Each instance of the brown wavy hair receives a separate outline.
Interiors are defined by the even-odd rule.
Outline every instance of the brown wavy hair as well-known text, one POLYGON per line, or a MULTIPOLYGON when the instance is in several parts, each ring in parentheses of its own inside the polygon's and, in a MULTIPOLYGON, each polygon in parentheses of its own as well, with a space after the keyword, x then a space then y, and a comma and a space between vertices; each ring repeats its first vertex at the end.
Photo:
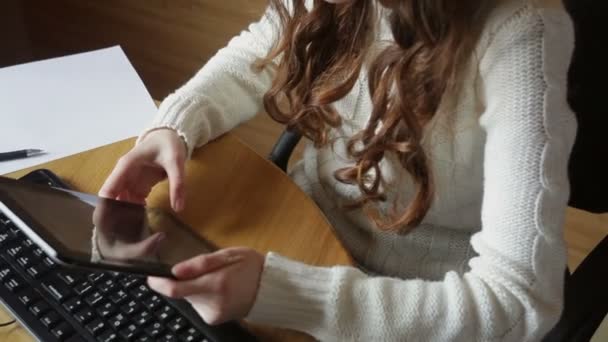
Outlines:
POLYGON ((336 170, 334 176, 341 182, 358 186, 362 195, 358 200, 346 206, 350 208, 362 207, 379 229, 403 233, 420 223, 430 208, 434 194, 433 174, 427 156, 421 145, 424 128, 436 114, 444 94, 455 89, 460 73, 466 66, 479 36, 483 0, 354 0, 341 4, 331 4, 321 0, 314 0, 312 7, 307 9, 303 0, 270 0, 270 7, 280 29, 281 37, 267 57, 256 62, 257 68, 276 67, 276 75, 272 85, 264 97, 264 108, 273 119, 311 139, 317 148, 330 144, 329 131, 341 125, 341 117, 331 104, 350 93, 366 62, 368 66, 368 85, 373 105, 371 116, 365 128, 348 141, 346 149, 355 162, 353 166, 336 170), (395 202, 392 211, 385 218, 373 204, 387 199, 380 189, 383 179, 379 163, 387 153, 394 153, 402 166, 411 175, 415 189, 415 196, 400 213, 395 202), (383 45, 381 51, 371 52, 380 11, 389 11, 388 20, 394 41, 383 45), (284 4, 289 1, 289 10, 284 4))

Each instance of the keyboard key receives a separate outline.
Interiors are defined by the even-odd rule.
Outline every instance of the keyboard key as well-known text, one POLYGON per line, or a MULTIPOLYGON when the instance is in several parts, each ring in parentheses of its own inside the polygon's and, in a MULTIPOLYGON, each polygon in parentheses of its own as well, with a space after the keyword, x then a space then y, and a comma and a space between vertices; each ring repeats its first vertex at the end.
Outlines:
POLYGON ((52 259, 47 256, 46 255, 43 259, 43 262, 48 268, 52 269, 56 267, 58 265, 52 259))
POLYGON ((42 301, 38 301, 29 307, 30 313, 31 312, 35 315, 33 316, 39 317, 50 309, 49 305, 46 302, 42 301))
POLYGON ((150 337, 146 335, 141 334, 136 337, 135 337, 134 341, 139 342, 149 342, 154 340, 150 337))
POLYGON ((63 305, 63 306, 69 313, 73 313, 80 308, 84 304, 82 300, 76 297, 66 301, 63 305))
POLYGON ((125 314, 127 315, 131 315, 135 313, 140 310, 141 306, 135 301, 133 300, 131 300, 121 307, 121 311, 125 314))
POLYGON ((33 254, 38 257, 42 257, 46 256, 46 254, 41 248, 37 247, 36 246, 33 250, 33 254))
POLYGON ((151 291, 146 285, 142 284, 143 285, 138 286, 135 290, 131 291, 131 295, 133 295, 135 299, 140 300, 141 300, 145 297, 151 293, 151 291))
POLYGON ((92 307, 94 307, 99 304, 102 300, 103 299, 101 293, 97 291, 95 291, 85 298, 85 302, 91 306, 92 307))
POLYGON ((20 254, 24 252, 25 248, 23 246, 19 245, 15 246, 13 246, 8 248, 7 250, 7 254, 13 258, 17 258, 20 254))
POLYGON ((6 244, 13 240, 13 236, 11 235, 7 232, 3 232, 1 233, 0 234, 0 247, 2 247, 6 244))
POLYGON ((12 273, 13 273, 10 268, 5 268, 7 267, 0 269, 0 281, 2 281, 2 282, 6 279, 10 278, 11 275, 12 277, 12 273))
POLYGON ((134 324, 129 324, 123 329, 119 332, 119 336, 126 340, 129 340, 135 337, 139 332, 139 331, 138 327, 134 324))
POLYGON ((82 337, 78 335, 72 335, 74 336, 70 337, 66 340, 63 342, 82 342, 84 341, 82 337))
POLYGON ((35 243, 31 240, 31 239, 27 238, 23 240, 21 244, 23 244, 21 245, 27 249, 30 249, 36 247, 35 243))
POLYGON ((82 283, 81 283, 74 288, 74 291, 79 295, 83 295, 89 291, 93 288, 90 282, 86 281, 82 283))
POLYGON ((175 311, 172 307, 168 305, 164 305, 161 309, 155 312, 155 316, 162 322, 166 322, 170 319, 175 315, 175 311))
POLYGON ((202 340, 203 338, 202 334, 196 330, 197 329, 191 327, 179 336, 180 337, 180 341, 191 342, 197 342, 202 340))
POLYGON ((141 279, 141 278, 130 275, 119 280, 119 282, 124 288, 129 289, 137 285, 139 285, 142 280, 141 279))
POLYGON ((74 332, 73 328, 68 324, 65 322, 61 322, 58 326, 52 329, 51 332, 55 337, 61 341, 65 340, 67 337, 71 336, 74 332))
POLYGON ((77 321, 83 324, 85 324, 89 321, 93 319, 95 316, 91 309, 90 309, 86 307, 76 313, 74 317, 75 317, 77 321))
POLYGON ((142 311, 134 316, 133 319, 136 325, 140 327, 141 327, 147 324, 152 319, 152 315, 148 312, 146 311, 142 311))
POLYGON ((55 326, 61 319, 61 318, 58 313, 54 311, 50 311, 42 316, 40 319, 43 324, 49 329, 55 326))
POLYGON ((127 294, 125 291, 121 290, 120 290, 110 295, 110 300, 115 304, 119 304, 123 302, 127 299, 127 294))
POLYGON ((105 278, 105 274, 100 272, 95 272, 97 273, 93 273, 88 276, 89 281, 93 282, 91 283, 96 283, 101 281, 105 278))
POLYGON ((20 294, 18 296, 18 300, 19 298, 20 302, 27 306, 37 300, 41 297, 37 294, 31 289, 27 289, 20 294))
POLYGON ((8 279, 4 281, 4 284, 6 288, 10 291, 14 293, 25 287, 25 283, 16 276, 13 277, 8 279))
POLYGON ((66 285, 71 286, 77 282, 79 278, 79 277, 76 276, 67 272, 59 272, 58 275, 59 277, 66 285))
POLYGON ((176 336, 174 334, 170 333, 165 333, 156 340, 158 342, 177 342, 178 340, 176 336))
POLYGON ((120 313, 109 319, 109 322, 112 328, 116 330, 117 330, 123 326, 127 323, 127 319, 126 316, 121 313, 120 313))
POLYGON ((97 313, 103 318, 105 318, 112 314, 116 311, 116 308, 113 303, 109 302, 103 302, 97 309, 97 313))
POLYGON ((108 330, 100 335, 97 339, 97 341, 102 342, 112 342, 119 341, 119 337, 118 336, 115 332, 108 330))
POLYGON ((115 280, 113 279, 107 279, 99 284, 97 287, 102 293, 112 292, 116 289, 115 280))
POLYGON ((33 259, 35 258, 31 255, 22 255, 17 258, 17 264, 23 268, 26 269, 29 267, 34 265, 39 260, 33 259))
POLYGON ((143 305, 149 310, 153 311, 160 306, 163 302, 162 298, 158 295, 154 295, 149 298, 143 301, 143 305))
POLYGON ((27 268, 26 273, 27 271, 28 275, 35 279, 40 279, 45 273, 49 271, 49 269, 44 263, 36 265, 27 268))
POLYGON ((11 222, 10 221, 7 225, 8 229, 13 235, 17 236, 21 236, 22 232, 20 228, 19 228, 11 222))
POLYGON ((178 332, 182 330, 186 327, 187 322, 185 318, 180 316, 179 316, 176 318, 168 324, 169 329, 174 332, 178 332))
POLYGON ((100 320, 100 319, 96 319, 91 322, 85 325, 86 329, 93 335, 96 336, 101 334, 106 327, 106 323, 100 320))
POLYGON ((151 337, 155 338, 156 337, 160 335, 163 331, 164 330, 163 325, 159 322, 154 322, 154 323, 148 326, 144 329, 145 333, 151 337))
POLYGON ((70 288, 68 287, 57 279, 52 279, 42 283, 43 288, 57 301, 62 302, 66 300, 71 294, 70 288))

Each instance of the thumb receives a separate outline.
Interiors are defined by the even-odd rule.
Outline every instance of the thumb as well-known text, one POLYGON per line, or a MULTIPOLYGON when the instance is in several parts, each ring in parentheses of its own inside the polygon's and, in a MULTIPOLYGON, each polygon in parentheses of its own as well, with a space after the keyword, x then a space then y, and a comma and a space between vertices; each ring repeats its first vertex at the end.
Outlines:
POLYGON ((178 159, 169 159, 163 166, 167 174, 170 190, 170 195, 171 205, 174 210, 179 212, 184 209, 185 203, 184 185, 185 171, 185 167, 184 162, 178 159))
POLYGON ((213 253, 203 254, 181 262, 173 267, 173 274, 179 279, 190 279, 198 277, 224 267, 231 265, 244 259, 242 255, 233 252, 229 250, 220 250, 213 253))

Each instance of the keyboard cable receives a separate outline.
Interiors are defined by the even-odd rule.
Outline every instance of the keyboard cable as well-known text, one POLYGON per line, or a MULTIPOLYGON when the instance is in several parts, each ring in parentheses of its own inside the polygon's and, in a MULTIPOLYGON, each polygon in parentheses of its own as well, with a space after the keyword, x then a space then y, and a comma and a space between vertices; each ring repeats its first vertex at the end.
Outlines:
POLYGON ((5 327, 13 324, 17 322, 16 321, 14 318, 13 320, 5 322, 0 323, 0 327, 5 327))

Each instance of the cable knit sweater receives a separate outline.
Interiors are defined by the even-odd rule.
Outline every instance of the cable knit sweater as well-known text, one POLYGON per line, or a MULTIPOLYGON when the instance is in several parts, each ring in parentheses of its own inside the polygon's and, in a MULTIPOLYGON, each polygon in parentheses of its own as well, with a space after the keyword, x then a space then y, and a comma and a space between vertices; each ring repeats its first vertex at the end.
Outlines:
MULTIPOLYGON (((435 202, 421 225, 405 236, 383 233, 374 228, 360 211, 343 211, 340 205, 360 196, 356 187, 337 182, 332 171, 353 163, 345 152, 345 141, 365 126, 372 108, 364 70, 350 93, 334 105, 343 118, 343 126, 332 131, 334 146, 318 149, 308 145, 303 160, 292 172, 294 179, 319 205, 360 267, 315 268, 271 253, 267 255, 257 298, 248 318, 253 322, 300 330, 327 341, 538 341, 558 319, 562 308, 563 274, 567 259, 563 236, 564 211, 568 197, 567 160, 575 135, 576 121, 566 102, 566 75, 574 42, 570 20, 557 1, 499 0, 489 18, 457 92, 446 95, 434 121, 428 126, 423 143, 433 167, 436 186, 435 202)), ((256 58, 265 56, 278 33, 270 12, 223 48, 188 83, 164 100, 150 129, 164 127, 175 129, 186 141, 189 152, 257 114, 262 109, 261 99, 273 79, 272 69, 257 73, 249 67, 256 58)), ((390 154, 380 163, 385 180, 383 190, 388 196, 387 206, 397 200, 403 207, 412 196, 411 179, 390 154)), ((392 38, 384 15, 376 28, 376 42, 392 38)))

